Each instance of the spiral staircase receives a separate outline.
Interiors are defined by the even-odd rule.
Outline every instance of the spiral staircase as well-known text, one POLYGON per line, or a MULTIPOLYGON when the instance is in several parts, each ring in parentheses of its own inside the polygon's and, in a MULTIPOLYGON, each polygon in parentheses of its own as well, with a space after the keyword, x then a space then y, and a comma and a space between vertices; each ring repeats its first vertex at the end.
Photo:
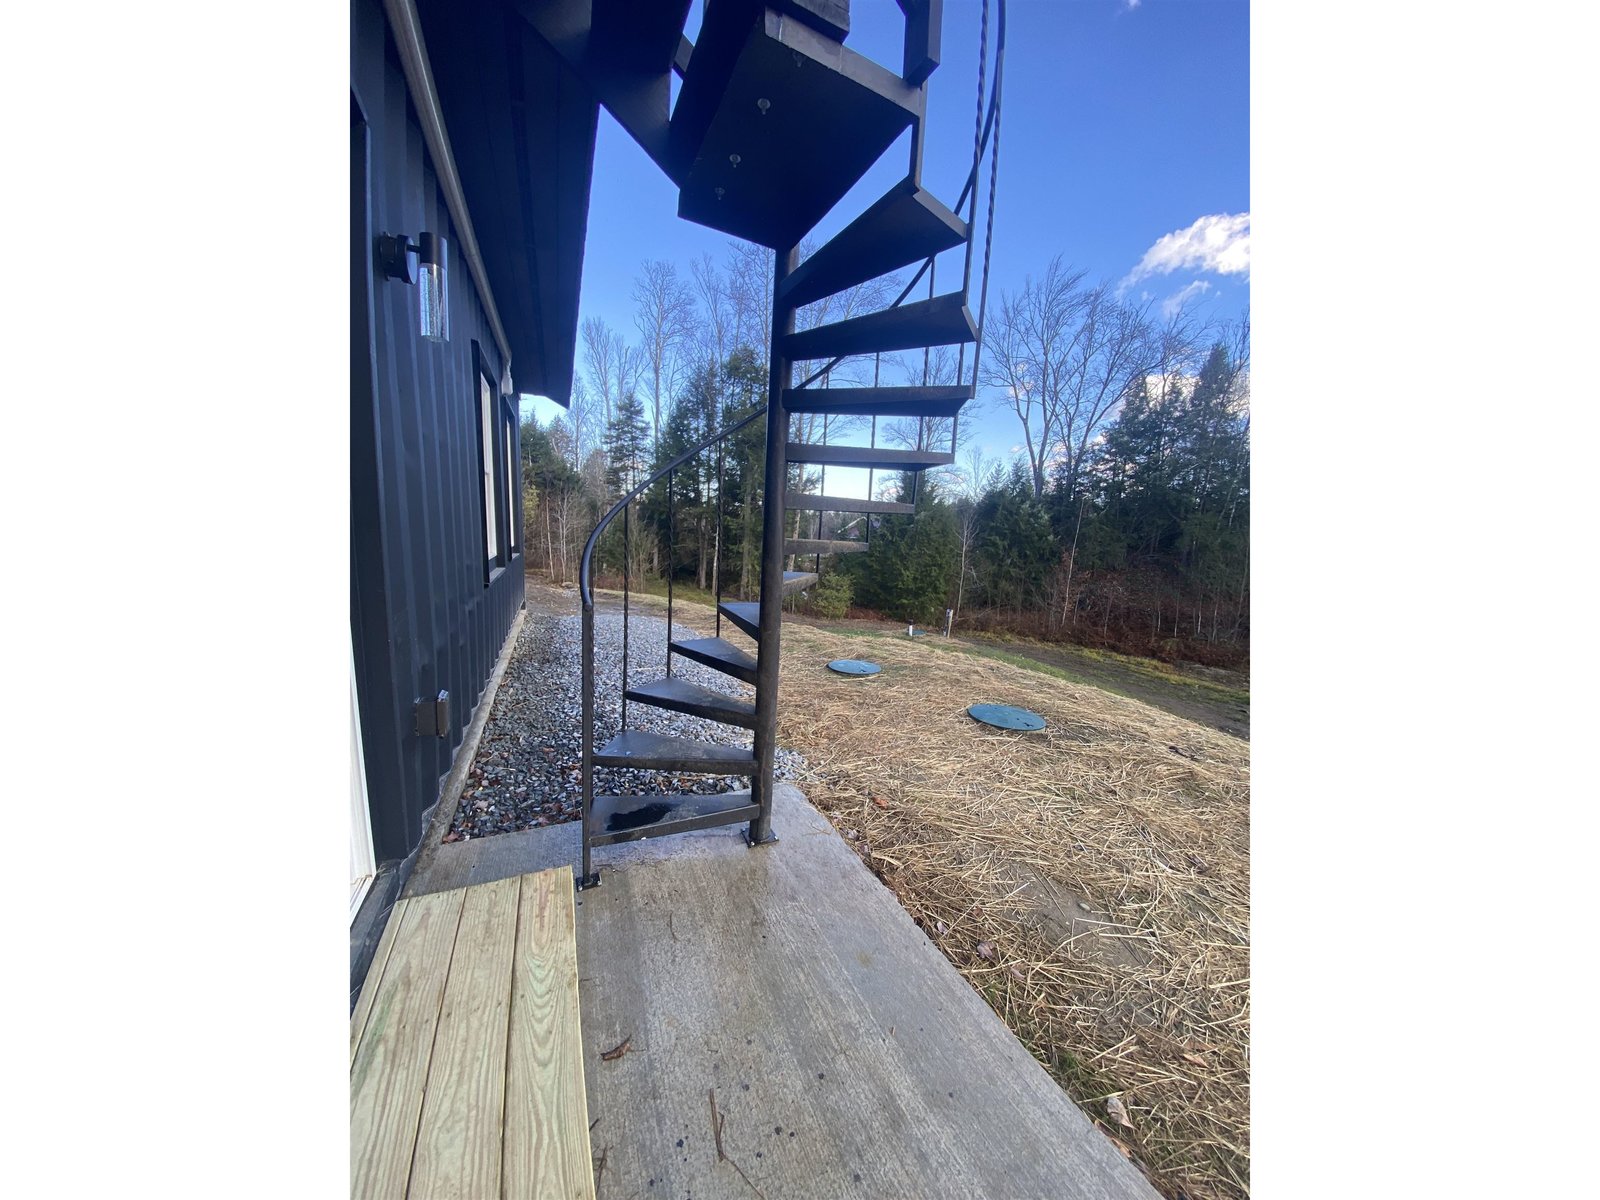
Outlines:
MULTIPOLYGON (((598 100, 679 188, 679 216, 769 248, 775 253, 767 404, 667 464, 617 501, 588 538, 581 565, 583 720, 583 859, 579 887, 599 883, 590 852, 599 845, 741 823, 751 846, 771 843, 782 600, 815 584, 831 556, 868 549, 873 518, 914 513, 914 502, 826 494, 827 468, 866 468, 871 498, 873 471, 919 473, 953 463, 959 412, 974 395, 992 235, 1005 29, 1005 0, 983 2, 970 170, 952 208, 921 183, 929 77, 940 62, 942 0, 896 0, 905 17, 903 62, 896 73, 843 46, 849 29, 849 0, 706 0, 696 43, 683 36, 690 0, 520 0, 521 13, 591 88, 598 100), (674 473, 702 453, 721 453, 729 437, 764 419, 765 460, 759 600, 723 600, 717 580, 716 637, 671 639, 661 677, 629 682, 626 645, 628 578, 624 567, 624 643, 620 733, 595 746, 594 565, 602 534, 621 518, 627 564, 631 507, 664 483, 671 506, 674 473), (802 262, 800 242, 909 129, 907 175, 802 262), (749 789, 713 795, 594 794, 596 767, 747 778, 749 789), (892 304, 878 311, 798 330, 796 310, 915 264, 921 264, 892 304), (750 746, 731 746, 626 727, 629 703, 669 710, 752 731, 750 746), (879 419, 915 418, 920 430, 949 428, 949 451, 878 446, 879 419), (672 675, 678 657, 754 686, 753 703, 672 675), (883 355, 923 350, 923 379, 915 385, 879 386, 883 355), (971 305, 980 170, 988 162, 988 198, 977 319, 971 305), (829 387, 842 362, 871 359, 873 387, 829 387), (865 516, 865 540, 827 536, 824 514, 865 516), (960 287, 936 292, 936 260, 947 252, 963 256, 960 287), (928 356, 935 347, 956 347, 955 381, 931 382, 928 356), (831 425, 859 426, 852 418, 869 419, 868 445, 830 442, 831 425), (822 441, 794 440, 791 417, 821 417, 822 441), (821 474, 819 492, 804 490, 807 467, 821 474), (794 367, 821 363, 795 386, 794 367), (670 74, 682 79, 673 105, 670 74)), ((673 629, 670 570, 667 629, 673 629)))

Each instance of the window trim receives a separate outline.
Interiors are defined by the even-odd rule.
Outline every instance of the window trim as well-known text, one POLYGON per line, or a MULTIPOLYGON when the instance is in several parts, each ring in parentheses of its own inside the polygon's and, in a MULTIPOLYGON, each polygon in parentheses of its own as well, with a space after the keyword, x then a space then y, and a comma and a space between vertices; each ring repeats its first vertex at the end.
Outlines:
POLYGON ((471 403, 478 451, 478 482, 475 488, 480 516, 480 547, 484 586, 489 586, 510 561, 513 556, 504 522, 506 510, 504 470, 501 459, 503 405, 498 386, 498 375, 479 342, 473 339, 474 384, 471 403), (489 420, 487 434, 493 445, 485 445, 485 387, 488 391, 489 420), (492 501, 487 492, 485 474, 494 491, 492 501), (494 540, 494 554, 489 553, 489 540, 492 532, 494 540))
POLYGON ((506 521, 505 545, 508 563, 519 557, 523 552, 521 520, 521 488, 517 486, 520 482, 520 455, 518 414, 512 396, 501 394, 501 417, 505 470, 503 511, 506 521))

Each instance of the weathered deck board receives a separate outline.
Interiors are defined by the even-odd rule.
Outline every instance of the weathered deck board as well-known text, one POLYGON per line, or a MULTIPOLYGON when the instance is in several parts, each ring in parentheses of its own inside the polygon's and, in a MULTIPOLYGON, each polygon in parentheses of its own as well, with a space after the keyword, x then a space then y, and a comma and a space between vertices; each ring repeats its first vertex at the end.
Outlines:
POLYGON ((594 1197, 578 1006, 571 869, 561 868, 403 900, 395 906, 352 1018, 351 1103, 351 1195, 431 1200, 529 1196, 594 1197))
POLYGON ((919 1200, 1160 1200, 1147 1181, 1087 1119, 815 808, 790 784, 775 787, 776 846, 749 849, 736 830, 718 830, 607 847, 597 858, 603 885, 579 895, 579 937, 585 980, 583 1017, 595 1151, 606 1160, 600 1194, 612 1199, 686 1196, 782 1200, 911 1196, 919 1200), (631 1050, 610 1062, 600 1054, 626 1038, 631 1050))
POLYGON ((520 877, 467 889, 432 1055, 410 1180, 410 1196, 473 1200, 498 1194, 501 1174, 501 1126, 505 1096, 505 1055, 519 899, 523 881, 520 877))
POLYGON ((351 1195, 382 1200, 406 1194, 430 1057, 465 892, 448 892, 412 899, 390 919, 400 925, 351 1068, 351 1195))
POLYGON ((516 966, 512 988, 512 1021, 507 1066, 502 1195, 506 1197, 594 1197, 594 1178, 590 1151, 581 1039, 577 1036, 552 1038, 549 1029, 578 1031, 579 1020, 573 883, 569 867, 525 877, 518 922, 516 966))

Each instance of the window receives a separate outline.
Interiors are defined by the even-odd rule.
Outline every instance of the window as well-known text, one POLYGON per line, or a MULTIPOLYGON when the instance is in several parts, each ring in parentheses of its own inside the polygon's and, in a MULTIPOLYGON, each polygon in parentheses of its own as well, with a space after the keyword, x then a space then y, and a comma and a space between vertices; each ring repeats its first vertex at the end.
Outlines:
POLYGON ((493 383, 480 371, 479 376, 480 402, 480 460, 482 469, 486 572, 491 572, 500 562, 500 539, 501 507, 497 493, 497 475, 500 458, 496 451, 497 407, 493 383))
POLYGON ((513 416, 512 399, 507 397, 503 405, 504 455, 505 468, 503 493, 504 499, 504 525, 508 554, 514 556, 521 547, 517 536, 518 496, 516 462, 517 428, 513 416))
POLYGON ((520 414, 516 396, 502 395, 497 373, 478 342, 471 343, 477 383, 477 419, 482 497, 484 580, 486 585, 523 550, 519 531, 520 513, 518 423, 520 414))

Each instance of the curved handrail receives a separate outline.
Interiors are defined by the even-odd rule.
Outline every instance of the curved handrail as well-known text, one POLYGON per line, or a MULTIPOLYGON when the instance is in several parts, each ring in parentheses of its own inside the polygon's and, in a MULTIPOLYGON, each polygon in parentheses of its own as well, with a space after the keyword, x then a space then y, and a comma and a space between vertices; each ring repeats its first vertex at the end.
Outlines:
MULTIPOLYGON (((597 522, 585 544, 580 563, 579 582, 582 621, 581 648, 582 765, 581 778, 583 836, 580 887, 593 886, 599 879, 591 871, 590 821, 594 803, 594 743, 595 723, 593 555, 606 528, 645 492, 696 455, 721 442, 769 413, 765 402, 756 406, 749 414, 678 455, 624 495, 597 522)), ((977 176, 993 135, 988 211, 978 324, 978 344, 974 351, 973 378, 976 386, 987 300, 998 166, 1000 95, 1003 77, 1007 0, 995 0, 998 16, 994 75, 990 84, 986 118, 976 142, 972 169, 953 210, 958 212, 970 196, 975 217, 977 176)), ((627 677, 627 566, 624 572, 623 723, 626 727, 627 677)), ((933 268, 937 255, 929 256, 889 308, 898 307, 913 291, 924 274, 933 268)), ((803 389, 827 373, 848 355, 837 356, 798 386, 803 389)), ((972 222, 969 218, 967 260, 963 289, 971 288, 972 222)), ((982 97, 987 54, 981 46, 978 92, 982 97)), ((772 489, 776 486, 781 497, 783 484, 768 478, 765 504, 772 504, 772 489)), ((671 634, 671 573, 668 577, 668 638, 671 634)), ((984 1, 984 33, 987 41, 989 0, 984 1)), ((957 435, 952 425, 952 446, 957 435)), ((719 497, 721 464, 719 449, 719 497)))
POLYGON ((979 376, 979 362, 983 345, 990 272, 995 209, 998 177, 999 137, 999 107, 998 98, 1002 89, 1005 54, 1007 0, 997 0, 998 23, 996 44, 995 73, 993 82, 991 119, 994 131, 994 151, 990 161, 990 175, 984 256, 976 341, 974 346, 973 385, 976 390, 979 376))
MULTIPOLYGON (((972 166, 964 186, 951 211, 958 213, 976 184, 983 157, 987 151, 997 118, 1003 73, 1006 21, 1006 0, 996 0, 997 20, 997 32, 995 54, 996 70, 990 86, 986 118, 976 147, 972 166)), ((887 308, 892 309, 900 306, 915 288, 925 272, 931 267, 936 256, 931 256, 925 260, 897 298, 887 308)), ((837 366, 847 355, 839 355, 811 374, 792 390, 803 390, 837 366)), ((990 208, 990 226, 992 222, 993 198, 991 193, 990 208)), ((985 270, 985 295, 987 279, 987 253, 986 249, 985 270)), ((972 232, 969 224, 967 235, 970 243, 972 232)), ((988 232, 992 237, 992 227, 988 232)))
POLYGON ((631 503, 651 487, 691 458, 749 425, 767 413, 765 403, 759 405, 748 415, 731 425, 715 433, 663 466, 619 500, 597 523, 586 542, 580 562, 579 585, 582 606, 585 611, 592 611, 594 603, 591 580, 591 560, 599 539, 607 526, 631 503))
POLYGON ((997 0, 996 74, 991 84, 987 112, 971 170, 960 194, 952 210, 958 212, 976 182, 983 155, 987 149, 998 109, 1005 45, 1006 11, 1006 0, 997 0))

